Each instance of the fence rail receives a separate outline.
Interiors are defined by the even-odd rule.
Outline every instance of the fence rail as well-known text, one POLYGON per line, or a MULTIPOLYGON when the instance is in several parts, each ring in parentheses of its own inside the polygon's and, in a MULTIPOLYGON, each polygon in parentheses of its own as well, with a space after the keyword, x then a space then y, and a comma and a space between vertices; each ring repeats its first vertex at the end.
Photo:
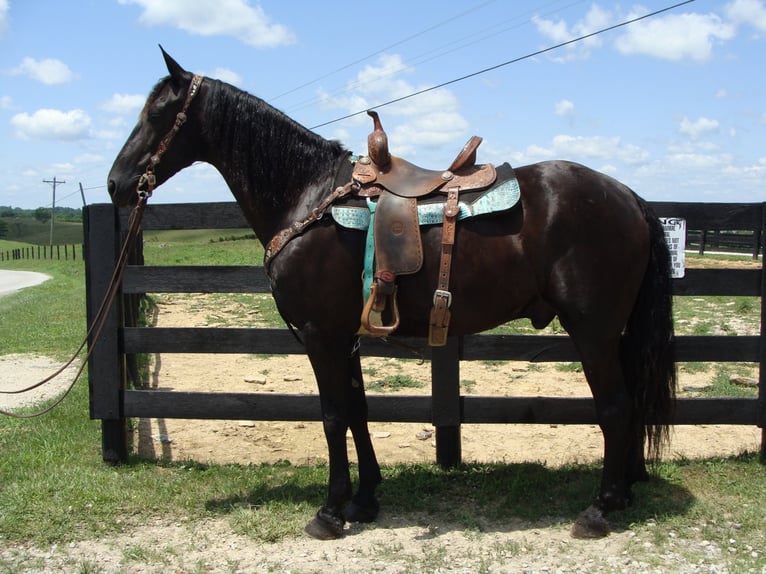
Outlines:
MULTIPOLYGON (((253 393, 209 393, 126 390, 125 356, 137 353, 253 353, 279 354, 304 353, 287 329, 214 328, 145 328, 122 323, 120 310, 112 311, 89 363, 91 394, 91 417, 102 420, 103 457, 107 460, 121 460, 127 456, 126 417, 274 420, 321 420, 317 395, 285 395, 253 393)), ((432 396, 368 396, 371 421, 430 422, 436 427, 437 462, 447 467, 460 462, 460 424, 465 423, 517 423, 596 424, 595 412, 591 398, 460 396, 459 371, 460 360, 578 361, 579 357, 568 337, 541 335, 516 336, 483 334, 449 339, 447 347, 426 349, 426 357, 431 360, 432 396)), ((674 424, 740 424, 766 427, 766 365, 764 289, 766 285, 763 265, 760 269, 688 269, 684 278, 673 280, 674 293, 679 296, 742 295, 761 297, 761 328, 759 336, 678 336, 678 361, 754 362, 759 364, 759 397, 752 399, 679 399, 674 424)), ((128 296, 151 292, 268 292, 268 282, 260 266, 183 266, 167 267, 128 265, 123 281, 123 293, 128 296)), ((120 225, 124 229, 127 215, 108 205, 91 205, 85 211, 88 311, 89 319, 94 315, 110 278, 119 248, 120 225)), ((766 204, 702 204, 661 202, 652 204, 659 217, 681 217, 687 219, 687 229, 750 230, 762 237, 766 204)), ((144 229, 241 228, 248 226, 235 203, 205 204, 153 205, 146 209, 144 229)), ((364 341, 365 356, 406 357, 406 352, 373 339, 364 341)), ((425 340, 400 339, 414 346, 425 347, 425 340)), ((766 432, 762 432, 761 454, 766 456, 766 432)))
POLYGON ((9 261, 29 259, 66 260, 76 261, 78 252, 79 252, 82 259, 83 245, 73 244, 64 244, 62 245, 31 245, 4 251, 0 251, 0 261, 9 261))

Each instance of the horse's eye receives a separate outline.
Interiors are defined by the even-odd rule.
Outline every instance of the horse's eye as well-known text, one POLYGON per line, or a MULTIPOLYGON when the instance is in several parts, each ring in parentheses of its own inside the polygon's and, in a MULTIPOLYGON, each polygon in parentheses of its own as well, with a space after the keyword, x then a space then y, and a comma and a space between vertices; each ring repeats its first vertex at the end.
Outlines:
POLYGON ((149 120, 156 120, 160 118, 161 117, 161 113, 159 109, 155 108, 150 108, 148 111, 148 116, 149 120))

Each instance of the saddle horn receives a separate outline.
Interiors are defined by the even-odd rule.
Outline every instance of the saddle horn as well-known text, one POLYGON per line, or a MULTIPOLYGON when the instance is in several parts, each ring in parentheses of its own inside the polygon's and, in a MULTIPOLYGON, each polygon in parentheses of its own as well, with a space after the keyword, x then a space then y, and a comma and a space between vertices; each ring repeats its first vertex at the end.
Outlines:
POLYGON ((367 113, 373 120, 374 126, 373 130, 368 136, 368 155, 378 168, 385 169, 389 165, 391 160, 388 148, 388 141, 386 133, 383 129, 377 112, 368 109, 367 113))

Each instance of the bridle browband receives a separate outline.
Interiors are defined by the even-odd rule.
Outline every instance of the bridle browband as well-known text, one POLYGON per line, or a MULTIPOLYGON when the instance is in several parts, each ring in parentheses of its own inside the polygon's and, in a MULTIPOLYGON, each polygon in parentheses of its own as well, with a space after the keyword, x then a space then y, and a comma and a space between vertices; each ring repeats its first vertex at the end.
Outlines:
POLYGON ((177 133, 187 120, 187 112, 192 101, 197 94, 204 78, 195 74, 192 79, 182 109, 178 112, 173 126, 160 142, 156 151, 151 157, 145 171, 140 177, 136 188, 136 192, 139 197, 150 197, 156 185, 156 177, 154 173, 154 168, 160 163, 162 156, 167 150, 171 142, 177 133))

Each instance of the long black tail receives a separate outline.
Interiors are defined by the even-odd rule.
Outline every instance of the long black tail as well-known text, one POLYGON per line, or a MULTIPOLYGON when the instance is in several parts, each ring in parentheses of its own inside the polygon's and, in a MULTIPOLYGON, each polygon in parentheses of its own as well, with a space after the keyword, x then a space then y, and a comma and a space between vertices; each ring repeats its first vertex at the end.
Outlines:
POLYGON ((622 361, 626 381, 633 390, 634 410, 645 430, 649 457, 656 460, 669 437, 669 426, 672 419, 676 392, 676 378, 674 332, 672 310, 671 258, 664 236, 662 225, 644 200, 637 198, 642 209, 650 234, 650 257, 640 290, 622 340, 622 361))

